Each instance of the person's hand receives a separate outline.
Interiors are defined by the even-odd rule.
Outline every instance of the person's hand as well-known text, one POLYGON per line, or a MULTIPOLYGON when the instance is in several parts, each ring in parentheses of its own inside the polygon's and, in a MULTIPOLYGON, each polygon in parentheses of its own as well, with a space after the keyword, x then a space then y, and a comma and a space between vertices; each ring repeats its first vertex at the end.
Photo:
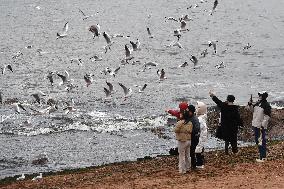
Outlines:
POLYGON ((214 94, 211 89, 209 92, 210 97, 213 97, 214 95, 214 94))

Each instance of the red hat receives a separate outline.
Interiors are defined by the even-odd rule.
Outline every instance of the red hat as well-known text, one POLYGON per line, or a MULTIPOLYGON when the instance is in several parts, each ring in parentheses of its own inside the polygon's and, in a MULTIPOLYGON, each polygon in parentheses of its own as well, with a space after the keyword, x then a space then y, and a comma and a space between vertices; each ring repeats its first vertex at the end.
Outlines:
POLYGON ((185 102, 183 102, 179 104, 180 111, 186 110, 188 108, 188 104, 185 102))

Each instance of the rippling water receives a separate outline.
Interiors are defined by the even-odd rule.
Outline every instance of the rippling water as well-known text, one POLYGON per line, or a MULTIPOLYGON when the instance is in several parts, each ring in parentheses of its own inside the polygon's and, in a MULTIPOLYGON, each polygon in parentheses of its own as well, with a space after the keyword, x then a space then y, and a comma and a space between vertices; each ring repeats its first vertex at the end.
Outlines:
MULTIPOLYGON (((202 3, 198 1, 175 1, 165 0, 151 1, 147 0, 105 1, 76 0, 48 1, 4 1, 0 4, 1 28, 0 33, 1 45, 0 50, 1 66, 10 63, 14 69, 13 73, 7 72, 1 76, 0 85, 4 100, 15 98, 32 103, 31 93, 41 90, 59 102, 59 110, 49 115, 30 116, 29 113, 16 114, 9 104, 1 105, 0 142, 0 177, 31 172, 35 172, 87 166, 125 160, 130 160, 147 155, 166 154, 169 148, 175 146, 175 141, 170 128, 164 126, 167 119, 163 111, 170 107, 176 107, 179 101, 183 99, 190 100, 193 104, 197 99, 212 104, 208 96, 209 89, 214 89, 217 95, 224 99, 228 93, 235 94, 238 104, 245 104, 251 95, 261 90, 269 91, 269 101, 283 102, 284 96, 283 64, 284 50, 283 44, 284 22, 284 2, 275 0, 227 1, 220 2, 215 13, 210 17, 207 10, 211 9, 213 1, 202 3), (133 52, 135 63, 122 66, 115 78, 99 74, 106 67, 117 68, 124 57, 124 45, 129 43, 129 39, 115 38, 110 51, 104 54, 102 47, 105 43, 104 38, 93 39, 87 28, 97 23, 101 24, 101 30, 111 34, 118 33, 131 36, 131 40, 139 39, 141 43, 141 51, 133 52), (194 20, 187 22, 189 32, 183 34, 180 41, 184 48, 167 47, 174 39, 173 30, 179 27, 178 23, 170 21, 165 22, 165 16, 179 17, 186 14, 194 20), (77 88, 68 93, 63 86, 59 86, 60 78, 55 78, 55 86, 51 87, 46 78, 48 71, 62 72, 67 69, 77 88), (190 62, 188 57, 192 54, 199 57, 201 52, 207 47, 210 53, 204 58, 198 59, 202 68, 194 70, 193 65, 183 68, 177 67, 185 61, 190 62), (105 104, 103 88, 106 80, 113 82, 116 91, 111 102, 105 104), (70 101, 73 97, 77 111, 66 115, 62 109, 64 101, 70 101), (123 92, 116 82, 120 82, 133 89, 133 95, 124 102, 123 92), (35 166, 30 163, 41 154, 48 156, 49 162, 44 166, 35 166), (69 34, 67 38, 56 39, 56 35, 67 21, 69 22, 69 34), (205 45, 208 40, 218 40, 217 55, 205 45), (158 67, 141 72, 143 63, 153 61, 158 62, 158 67), (94 83, 86 87, 83 77, 87 73, 94 73, 94 83), (154 128, 160 128, 171 139, 160 137, 150 130, 154 128), (167 79, 158 82, 157 69, 165 69, 167 79), (95 16, 84 21, 77 8, 95 16), (92 62, 89 58, 96 54, 103 56, 103 61, 92 62), (82 58, 83 67, 69 62, 73 58, 82 58), (138 93, 138 85, 143 85, 148 84, 144 93, 138 93), (154 38, 147 38, 146 26, 150 28, 154 38), (222 61, 227 66, 221 70, 214 67, 222 61), (11 59, 18 50, 24 54, 16 59, 11 59), (244 51, 243 47, 249 42, 253 47, 244 51), (196 3, 200 6, 195 8, 186 8, 196 3), (37 49, 42 49, 42 55, 37 54, 37 49), (31 124, 24 124, 25 120, 31 120, 31 124), (33 45, 31 49, 24 48, 29 45, 33 45)), ((219 142, 210 137, 209 149, 218 146, 219 142)), ((37 110, 45 107, 34 106, 37 110)))

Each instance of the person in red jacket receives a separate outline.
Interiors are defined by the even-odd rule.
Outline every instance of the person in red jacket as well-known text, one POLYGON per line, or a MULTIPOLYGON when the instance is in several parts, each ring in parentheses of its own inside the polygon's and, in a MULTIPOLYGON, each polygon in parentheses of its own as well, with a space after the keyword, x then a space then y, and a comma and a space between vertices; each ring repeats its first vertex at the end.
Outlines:
POLYGON ((179 105, 179 110, 175 110, 169 109, 171 110, 167 110, 165 111, 173 116, 177 117, 177 119, 180 119, 180 112, 186 110, 188 107, 188 103, 186 102, 181 102, 179 105))

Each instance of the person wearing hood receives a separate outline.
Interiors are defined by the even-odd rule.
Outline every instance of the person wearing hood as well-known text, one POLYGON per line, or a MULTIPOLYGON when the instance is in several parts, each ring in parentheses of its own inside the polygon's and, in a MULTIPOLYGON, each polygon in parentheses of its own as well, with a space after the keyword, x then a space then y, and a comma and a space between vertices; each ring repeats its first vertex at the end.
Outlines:
POLYGON ((190 154, 191 160, 191 167, 193 170, 196 169, 196 160, 195 149, 199 142, 200 130, 200 125, 199 120, 195 115, 195 106, 191 105, 189 105, 185 102, 181 102, 179 105, 179 111, 177 110, 166 110, 166 112, 174 116, 179 120, 181 119, 180 114, 181 116, 180 112, 187 110, 187 111, 189 114, 190 121, 191 121, 193 126, 191 136, 190 154))
POLYGON ((269 103, 267 101, 268 93, 266 92, 260 92, 258 93, 259 99, 254 105, 252 101, 248 102, 248 105, 250 109, 253 113, 252 126, 254 130, 255 140, 256 145, 258 146, 259 154, 259 158, 256 159, 257 162, 264 162, 266 159, 266 150, 267 152, 266 145, 266 132, 268 124, 268 122, 271 116, 271 107, 269 103))
POLYGON ((224 140, 225 142, 225 154, 229 155, 229 144, 231 144, 232 150, 234 154, 238 152, 237 144, 237 140, 238 128, 239 127, 243 125, 239 112, 239 108, 236 104, 235 106, 234 103, 235 98, 232 94, 227 96, 227 100, 224 102, 220 101, 210 90, 209 94, 212 99, 217 105, 221 112, 221 121, 220 125, 217 130, 217 137, 224 140), (219 128, 219 133, 218 131, 219 128))
POLYGON ((207 107, 205 103, 198 101, 197 102, 196 114, 199 120, 200 124, 200 133, 199 142, 195 150, 196 158, 196 167, 201 169, 204 168, 204 150, 207 143, 208 138, 207 133, 207 122, 206 124, 207 118, 207 107))

